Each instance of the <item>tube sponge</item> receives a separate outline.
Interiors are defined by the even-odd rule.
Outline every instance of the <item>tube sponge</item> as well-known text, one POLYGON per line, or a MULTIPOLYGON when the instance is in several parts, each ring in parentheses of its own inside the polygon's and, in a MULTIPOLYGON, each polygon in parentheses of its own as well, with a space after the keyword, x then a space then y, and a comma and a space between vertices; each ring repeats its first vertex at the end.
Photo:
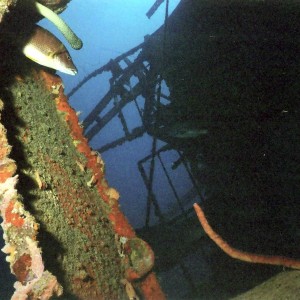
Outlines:
POLYGON ((43 16, 49 20, 60 30, 72 47, 73 48, 77 50, 81 49, 83 45, 81 39, 76 36, 76 35, 66 23, 54 12, 50 9, 43 5, 35 1, 35 5, 38 12, 43 16))

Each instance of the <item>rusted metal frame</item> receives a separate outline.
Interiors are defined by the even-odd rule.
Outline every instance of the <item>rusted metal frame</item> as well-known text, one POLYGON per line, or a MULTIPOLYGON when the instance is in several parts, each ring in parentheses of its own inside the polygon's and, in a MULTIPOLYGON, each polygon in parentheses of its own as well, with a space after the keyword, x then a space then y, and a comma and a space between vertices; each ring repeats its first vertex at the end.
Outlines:
MULTIPOLYGON (((86 134, 86 137, 90 140, 114 117, 121 111, 124 106, 135 99, 140 93, 141 88, 139 82, 126 97, 123 96, 120 102, 118 102, 118 105, 114 107, 109 111, 101 118, 99 116, 98 121, 97 118, 98 114, 94 117, 93 121, 97 121, 97 125, 96 123, 86 134)), ((108 104, 111 99, 106 103, 108 104)))
POLYGON ((146 16, 150 19, 152 16, 163 2, 165 1, 163 0, 156 0, 154 4, 151 7, 146 14, 146 16))
POLYGON ((120 138, 97 149, 96 150, 97 152, 102 153, 103 153, 117 146, 121 145, 127 141, 130 141, 136 138, 141 136, 146 132, 144 127, 142 126, 141 126, 133 129, 132 132, 127 135, 120 138))
POLYGON ((195 188, 202 202, 203 201, 205 200, 201 193, 200 189, 195 179, 188 166, 185 158, 183 154, 179 151, 177 151, 186 170, 195 188))
POLYGON ((158 158, 160 162, 165 175, 173 193, 175 197, 177 203, 179 207, 181 212, 184 216, 186 219, 187 217, 187 215, 180 198, 171 179, 162 159, 160 155, 160 153, 157 153, 158 158))
POLYGON ((126 81, 131 77, 134 72, 134 69, 140 66, 141 61, 136 59, 135 63, 124 70, 123 73, 119 79, 114 83, 110 89, 106 94, 98 103, 90 113, 85 119, 83 122, 83 126, 87 129, 96 119, 97 117, 101 112, 109 103, 114 96, 118 93, 116 90, 121 89, 127 91, 123 86, 126 81))
MULTIPOLYGON (((157 150, 157 137, 153 136, 151 153, 150 172, 149 174, 148 189, 146 212, 146 227, 150 226, 149 225, 149 221, 151 204, 152 202, 154 205, 152 196, 153 192, 153 182, 154 176, 155 162, 155 158, 157 150)), ((162 76, 160 74, 158 77, 158 87, 156 95, 156 101, 154 101, 154 106, 156 109, 156 114, 152 115, 154 116, 154 124, 155 128, 157 126, 156 122, 156 118, 159 113, 160 109, 160 105, 161 89, 162 76)), ((162 220, 164 221, 163 214, 162 216, 162 220)))
MULTIPOLYGON (((105 71, 110 71, 110 67, 111 61, 108 62, 108 63, 97 69, 92 72, 87 76, 80 82, 69 92, 67 96, 70 97, 74 94, 87 82, 94 77, 98 76, 99 75, 105 71)), ((115 62, 119 62, 125 58, 126 57, 132 55, 144 46, 144 42, 140 44, 126 52, 119 56, 114 59, 115 62)))
MULTIPOLYGON (((159 220, 161 223, 165 223, 164 217, 162 213, 157 200, 153 191, 152 186, 150 183, 150 176, 148 177, 144 168, 143 164, 153 157, 151 153, 150 155, 148 155, 142 159, 137 163, 140 173, 146 187, 149 196, 151 201, 149 202, 150 206, 149 207, 149 211, 147 210, 146 218, 145 227, 149 227, 150 216, 151 208, 151 204, 153 204, 155 211, 155 215, 158 216, 159 220)), ((158 150, 156 150, 155 155, 160 152, 169 150, 170 146, 169 145, 165 145, 158 150)), ((147 205, 147 209, 148 209, 148 203, 147 205)))
POLYGON ((151 201, 149 201, 149 210, 148 207, 148 201, 147 204, 147 212, 146 216, 145 227, 147 228, 149 227, 150 217, 151 208, 151 204, 153 204, 154 208, 155 214, 159 219, 160 223, 164 223, 164 218, 160 208, 157 200, 154 193, 153 194, 153 190, 151 190, 152 186, 150 183, 150 178, 147 177, 146 172, 142 164, 142 163, 139 162, 138 165, 139 170, 145 185, 148 192, 148 196, 151 197, 151 201))

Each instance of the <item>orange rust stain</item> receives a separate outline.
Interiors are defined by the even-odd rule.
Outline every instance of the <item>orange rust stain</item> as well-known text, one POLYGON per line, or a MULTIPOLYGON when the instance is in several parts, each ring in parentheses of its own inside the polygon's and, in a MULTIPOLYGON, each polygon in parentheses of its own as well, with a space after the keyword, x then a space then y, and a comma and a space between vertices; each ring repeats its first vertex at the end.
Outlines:
POLYGON ((113 225, 114 225, 114 229, 117 234, 121 236, 124 236, 130 238, 135 237, 135 233, 132 227, 129 225, 127 220, 123 213, 121 212, 118 206, 118 203, 115 203, 117 204, 113 206, 109 215, 109 218, 113 225))
POLYGON ((146 278, 142 281, 140 286, 143 293, 144 298, 148 300, 165 300, 166 298, 165 294, 163 293, 154 273, 153 272, 146 276, 146 278))
POLYGON ((31 256, 28 254, 22 254, 24 255, 20 256, 14 264, 12 268, 13 268, 13 271, 19 281, 23 284, 25 283, 29 273, 32 261, 31 256))
POLYGON ((138 274, 139 273, 132 268, 128 268, 127 270, 126 268, 125 274, 125 278, 130 282, 141 278, 142 277, 138 274))
MULTIPOLYGON (((79 152, 85 155, 87 159, 86 167, 91 170, 94 176, 95 176, 96 186, 100 196, 107 204, 114 204, 111 202, 107 192, 108 186, 103 184, 104 175, 101 170, 103 167, 102 161, 94 151, 92 151, 88 144, 87 139, 83 135, 83 129, 79 126, 78 121, 79 123, 78 117, 73 109, 69 105, 67 101, 67 97, 63 94, 63 90, 61 88, 59 95, 56 99, 57 109, 65 113, 65 119, 70 129, 72 138, 79 142, 76 147, 79 152)), ((132 237, 136 235, 133 229, 129 224, 127 220, 123 214, 117 206, 113 206, 110 216, 111 221, 113 221, 115 231, 119 234, 121 233, 123 236, 132 237)))
POLYGON ((12 212, 13 208, 14 210, 15 201, 10 201, 7 208, 5 212, 5 222, 7 223, 11 223, 13 226, 18 227, 22 227, 24 223, 24 219, 17 213, 12 212))
POLYGON ((60 77, 56 76, 57 75, 50 74, 43 70, 41 70, 37 76, 37 78, 38 80, 41 76, 43 78, 47 89, 51 91, 52 91, 53 87, 53 86, 62 85, 62 81, 61 81, 60 77))

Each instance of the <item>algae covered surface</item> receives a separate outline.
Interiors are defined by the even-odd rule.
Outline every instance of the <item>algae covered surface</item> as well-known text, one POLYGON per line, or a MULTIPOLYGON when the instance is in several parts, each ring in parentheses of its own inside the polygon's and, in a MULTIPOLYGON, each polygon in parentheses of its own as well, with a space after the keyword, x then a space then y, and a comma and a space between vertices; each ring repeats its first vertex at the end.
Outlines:
POLYGON ((109 210, 100 197, 96 190, 88 184, 93 176, 90 172, 81 167, 86 164, 86 158, 77 151, 64 118, 64 113, 56 111, 55 96, 46 90, 42 81, 28 77, 17 82, 10 88, 11 99, 5 103, 4 123, 9 133, 10 142, 13 146, 12 156, 18 163, 19 184, 18 189, 24 200, 24 205, 36 218, 40 226, 38 238, 46 268, 50 270, 58 279, 64 287, 64 295, 71 299, 73 293, 84 293, 92 299, 96 297, 108 295, 118 298, 122 298, 123 290, 119 284, 123 274, 115 240, 115 234, 111 224, 107 217, 109 210))

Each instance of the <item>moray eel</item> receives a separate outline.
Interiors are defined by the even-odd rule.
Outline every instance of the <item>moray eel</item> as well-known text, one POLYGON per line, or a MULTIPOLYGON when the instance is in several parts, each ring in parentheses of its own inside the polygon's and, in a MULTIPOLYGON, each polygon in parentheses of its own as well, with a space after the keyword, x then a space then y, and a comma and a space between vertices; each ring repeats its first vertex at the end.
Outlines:
POLYGON ((77 50, 81 49, 83 44, 82 43, 82 42, 71 29, 57 14, 50 9, 43 5, 37 2, 35 2, 35 6, 38 13, 39 13, 50 21, 60 30, 72 47, 73 48, 77 50))
POLYGON ((62 72, 68 74, 73 75, 77 74, 77 70, 73 62, 69 53, 61 41, 58 39, 51 33, 45 29, 37 25, 36 26, 32 35, 25 45, 22 50, 25 56, 39 64, 62 72))

